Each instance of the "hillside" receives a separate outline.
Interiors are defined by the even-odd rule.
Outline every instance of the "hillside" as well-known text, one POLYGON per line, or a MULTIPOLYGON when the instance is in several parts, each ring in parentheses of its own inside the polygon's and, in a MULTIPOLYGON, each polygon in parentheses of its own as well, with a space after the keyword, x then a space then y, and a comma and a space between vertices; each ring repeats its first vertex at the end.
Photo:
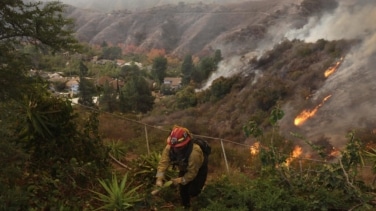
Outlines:
POLYGON ((77 37, 82 41, 94 44, 99 44, 105 41, 114 45, 119 44, 123 47, 135 46, 139 50, 148 50, 152 48, 164 48, 170 54, 184 56, 187 52, 198 55, 206 55, 215 49, 220 49, 224 57, 217 70, 208 81, 204 88, 208 88, 214 80, 221 76, 230 77, 235 75, 238 79, 234 84, 231 92, 218 102, 205 103, 196 108, 175 112, 168 110, 164 113, 160 111, 154 111, 155 116, 145 118, 146 122, 162 126, 169 126, 176 123, 183 124, 193 129, 196 133, 218 137, 241 142, 247 141, 242 132, 242 126, 254 116, 266 117, 269 108, 259 111, 256 100, 269 100, 260 98, 263 93, 279 96, 284 89, 281 105, 286 117, 281 121, 281 132, 287 135, 291 132, 299 132, 314 140, 325 139, 336 147, 341 147, 346 141, 345 135, 348 130, 358 128, 366 128, 371 131, 375 127, 373 103, 376 98, 372 82, 376 79, 371 70, 374 65, 374 36, 376 29, 372 23, 364 20, 371 20, 375 13, 373 2, 365 1, 357 4, 349 0, 339 1, 318 1, 268 0, 266 1, 252 1, 229 4, 184 4, 160 6, 138 12, 132 12, 127 10, 110 13, 104 13, 70 7, 67 13, 69 17, 76 19, 77 29, 77 37), (304 125, 294 126, 294 119, 303 111, 317 111, 304 125), (340 62, 334 74, 327 78, 323 77, 324 71, 340 62), (285 46, 277 44, 289 39, 285 46))
POLYGON ((202 3, 194 4, 187 4, 181 3, 174 5, 168 5, 155 7, 138 12, 134 12, 127 10, 119 10, 107 13, 70 7, 67 11, 67 16, 76 20, 76 32, 77 38, 81 41, 93 44, 100 44, 105 41, 114 45, 121 45, 125 47, 134 46, 141 50, 149 50, 153 48, 161 48, 166 49, 169 53, 183 56, 188 52, 195 54, 199 54, 212 49, 222 49, 224 55, 246 52, 255 47, 257 40, 265 36, 268 28, 279 24, 283 22, 288 22, 295 25, 301 24, 306 20, 299 11, 299 6, 295 0, 268 0, 266 1, 251 1, 229 4, 206 4, 202 3))
MULTIPOLYGON (((138 11, 149 8, 156 7, 168 4, 175 4, 178 2, 174 0, 140 0, 134 1, 112 0, 110 2, 99 0, 60 0, 60 2, 84 9, 89 9, 99 11, 110 12, 116 10, 123 10, 125 9, 134 11, 138 11)), ((211 0, 210 3, 217 3, 242 2, 247 0, 211 0)), ((180 2, 191 3, 197 3, 203 1, 197 0, 187 0, 180 2)), ((41 0, 44 1, 51 1, 49 0, 41 0)))
MULTIPOLYGON (((263 55, 260 59, 249 61, 247 69, 227 79, 232 85, 230 92, 224 97, 216 101, 205 102, 197 107, 177 112, 173 112, 164 106, 169 104, 167 98, 157 105, 151 116, 144 119, 148 124, 169 126, 174 123, 184 125, 192 129, 194 133, 213 137, 217 137, 241 143, 252 143, 253 139, 247 140, 243 132, 243 126, 251 120, 258 122, 260 126, 266 130, 270 127, 268 120, 271 111, 277 104, 287 113, 280 126, 283 130, 279 131, 288 138, 290 132, 296 132, 304 135, 308 134, 298 125, 294 125, 294 118, 307 107, 311 108, 318 105, 320 100, 325 97, 320 95, 318 100, 311 100, 312 96, 324 85, 327 78, 324 73, 338 62, 342 56, 346 55, 355 42, 347 41, 319 41, 315 43, 306 43, 296 40, 294 41, 285 41, 263 55), (333 51, 333 47, 340 49, 333 51)), ((319 137, 313 137, 313 143, 326 135, 322 133, 319 137)), ((197 93, 199 94, 212 91, 208 89, 197 93)))

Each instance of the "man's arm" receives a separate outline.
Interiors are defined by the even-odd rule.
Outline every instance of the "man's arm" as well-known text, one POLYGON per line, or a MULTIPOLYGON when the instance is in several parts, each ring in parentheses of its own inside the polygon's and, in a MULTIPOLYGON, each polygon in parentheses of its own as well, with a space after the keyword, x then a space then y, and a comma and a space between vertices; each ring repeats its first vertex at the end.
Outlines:
POLYGON ((162 153, 162 155, 157 168, 157 175, 156 173, 157 182, 159 181, 163 181, 165 172, 169 166, 170 165, 170 161, 169 154, 170 146, 167 145, 164 149, 162 153))
POLYGON ((189 158, 188 164, 187 171, 183 177, 182 182, 183 185, 191 181, 196 177, 198 172, 204 161, 204 156, 202 151, 201 150, 200 146, 199 146, 196 144, 194 144, 192 152, 189 158))

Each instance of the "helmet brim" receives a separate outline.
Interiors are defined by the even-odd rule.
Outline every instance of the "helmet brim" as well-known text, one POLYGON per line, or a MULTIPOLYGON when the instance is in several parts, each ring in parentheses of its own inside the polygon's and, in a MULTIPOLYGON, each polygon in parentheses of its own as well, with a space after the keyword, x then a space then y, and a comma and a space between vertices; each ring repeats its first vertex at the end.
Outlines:
POLYGON ((172 147, 177 147, 175 148, 183 147, 188 144, 191 139, 188 135, 188 137, 186 139, 181 142, 174 144, 171 143, 171 137, 168 137, 167 141, 168 145, 170 145, 172 147))

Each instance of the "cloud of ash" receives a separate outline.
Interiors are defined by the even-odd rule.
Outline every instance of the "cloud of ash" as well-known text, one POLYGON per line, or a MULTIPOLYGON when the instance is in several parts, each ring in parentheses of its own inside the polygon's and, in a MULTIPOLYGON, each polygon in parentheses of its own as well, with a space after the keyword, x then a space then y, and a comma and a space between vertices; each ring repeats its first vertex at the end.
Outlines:
MULTIPOLYGON (((349 54, 345 57, 343 62, 339 69, 332 75, 327 80, 324 86, 317 91, 311 100, 315 103, 331 93, 332 96, 319 110, 314 117, 308 120, 300 129, 306 132, 305 136, 312 139, 324 136, 330 138, 330 142, 337 147, 342 147, 346 140, 345 135, 348 130, 363 127, 367 127, 376 128, 376 109, 373 108, 376 103, 376 23, 376 1, 370 0, 363 0, 359 1, 349 2, 343 1, 333 14, 327 14, 318 19, 312 19, 302 29, 289 31, 286 35, 289 39, 300 39, 309 42, 314 42, 319 39, 331 40, 348 39, 356 39, 361 41, 359 45, 353 48, 349 54)), ((289 109, 290 115, 296 114, 296 112, 289 109)))

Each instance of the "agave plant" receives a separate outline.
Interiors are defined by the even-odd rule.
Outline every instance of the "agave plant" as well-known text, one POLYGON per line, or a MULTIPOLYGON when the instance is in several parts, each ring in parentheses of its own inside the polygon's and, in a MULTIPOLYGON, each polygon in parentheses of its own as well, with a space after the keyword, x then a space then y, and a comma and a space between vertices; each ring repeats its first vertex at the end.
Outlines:
POLYGON ((128 174, 125 174, 122 180, 118 184, 118 180, 116 174, 113 174, 111 181, 107 181, 99 179, 100 184, 105 190, 106 194, 94 191, 90 191, 96 195, 95 199, 101 201, 104 205, 95 210, 125 210, 130 208, 134 206, 135 204, 143 199, 138 193, 137 190, 142 186, 140 185, 131 189, 131 182, 128 181, 128 174))
POLYGON ((121 160, 126 154, 126 149, 125 144, 118 140, 117 141, 113 140, 108 144, 108 146, 110 149, 110 154, 114 156, 117 160, 121 160))
MULTIPOLYGON (((155 182, 155 176, 157 172, 158 163, 161 158, 161 154, 156 152, 152 152, 151 154, 147 155, 142 155, 137 159, 133 162, 134 175, 133 175, 138 181, 142 181, 142 183, 147 185, 150 189, 155 182)), ((168 169, 165 173, 165 179, 169 181, 172 177, 176 176, 176 171, 175 171, 168 169)))

